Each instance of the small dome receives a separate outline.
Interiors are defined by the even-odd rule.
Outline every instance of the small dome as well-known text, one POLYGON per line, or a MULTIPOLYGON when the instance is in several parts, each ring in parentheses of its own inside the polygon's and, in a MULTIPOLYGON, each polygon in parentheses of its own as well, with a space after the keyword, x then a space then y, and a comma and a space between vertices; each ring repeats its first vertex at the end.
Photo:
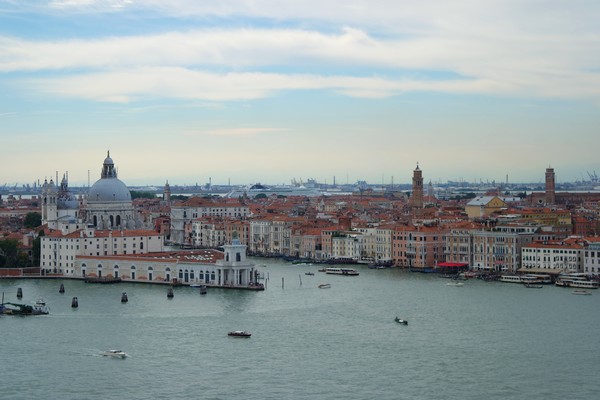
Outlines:
POLYGON ((67 210, 78 209, 79 207, 79 203, 76 197, 74 196, 69 192, 57 198, 57 208, 60 210, 67 210))
POLYGON ((124 183, 117 178, 102 178, 95 183, 90 189, 88 196, 88 203, 101 202, 131 202, 131 196, 130 192, 124 183))

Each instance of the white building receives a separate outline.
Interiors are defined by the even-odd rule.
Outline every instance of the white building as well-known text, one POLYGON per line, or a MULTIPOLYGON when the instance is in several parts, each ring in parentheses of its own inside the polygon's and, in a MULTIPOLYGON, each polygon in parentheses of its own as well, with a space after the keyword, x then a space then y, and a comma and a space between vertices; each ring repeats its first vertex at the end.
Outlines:
POLYGON ((68 181, 66 173, 62 179, 60 186, 58 188, 51 179, 49 183, 46 179, 42 187, 41 200, 42 224, 46 224, 51 229, 69 230, 71 231, 82 228, 84 225, 80 215, 80 203, 81 199, 77 199, 71 192, 68 187, 68 181))
POLYGON ((99 229, 133 229, 141 227, 141 222, 136 216, 133 206, 130 192, 125 184, 117 178, 117 171, 113 161, 108 153, 103 163, 101 174, 101 178, 93 184, 88 193, 85 206, 84 214, 84 221, 99 229))
POLYGON ((52 180, 43 182, 41 199, 42 224, 46 224, 48 228, 71 232, 84 228, 91 225, 98 229, 132 229, 141 228, 143 224, 134 210, 130 192, 125 184, 117 178, 117 171, 113 161, 108 153, 104 161, 99 180, 94 183, 85 197, 76 198, 69 190, 67 175, 63 176, 60 187, 56 186, 52 180))
POLYGON ((582 272, 582 256, 584 252, 584 242, 572 238, 561 241, 539 241, 523 246, 522 251, 522 265, 519 272, 557 274, 561 272, 574 273, 582 272))
POLYGON ((54 231, 46 236, 41 236, 40 251, 40 266, 43 273, 62 273, 68 276, 76 276, 75 267, 77 256, 91 256, 102 257, 118 255, 133 255, 164 251, 163 236, 155 231, 145 230, 97 230, 92 227, 71 232, 54 231))
POLYGON ((600 241, 594 241, 589 243, 588 247, 583 251, 583 268, 582 272, 589 275, 593 275, 600 276, 600 241))
POLYGON ((259 275, 253 264, 246 259, 246 246, 240 243, 238 239, 234 239, 231 244, 224 246, 224 251, 210 250, 200 250, 129 255, 106 256, 102 257, 86 255, 77 256, 73 275, 78 278, 97 277, 118 278, 124 281, 154 283, 203 284, 207 286, 228 288, 262 290, 264 286, 258 282, 259 275))
POLYGON ((356 261, 360 260, 361 249, 359 236, 363 234, 354 234, 340 233, 332 237, 332 253, 330 258, 341 260, 351 260, 356 261))

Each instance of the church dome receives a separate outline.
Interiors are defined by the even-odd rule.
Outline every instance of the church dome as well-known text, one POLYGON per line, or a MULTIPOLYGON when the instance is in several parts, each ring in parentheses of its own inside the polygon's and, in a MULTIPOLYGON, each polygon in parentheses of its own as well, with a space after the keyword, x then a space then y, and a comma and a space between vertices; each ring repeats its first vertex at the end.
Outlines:
POLYGON ((70 210, 78 209, 79 207, 79 203, 77 199, 69 192, 69 193, 63 196, 59 196, 57 199, 57 208, 59 209, 70 210))
POLYGON ((90 190, 88 196, 88 202, 92 203, 95 202, 131 202, 131 195, 129 190, 125 184, 118 178, 103 178, 94 183, 90 190))
POLYGON ((130 192, 124 183, 117 178, 117 172, 113 161, 110 157, 109 151, 104 161, 100 180, 96 181, 89 191, 88 198, 88 202, 131 202, 131 196, 130 192))

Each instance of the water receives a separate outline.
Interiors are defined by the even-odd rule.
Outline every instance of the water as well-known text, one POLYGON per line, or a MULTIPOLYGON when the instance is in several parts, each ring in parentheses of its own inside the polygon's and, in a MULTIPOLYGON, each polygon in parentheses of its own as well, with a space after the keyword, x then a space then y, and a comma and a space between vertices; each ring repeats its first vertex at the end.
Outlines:
POLYGON ((389 269, 373 270, 359 267, 360 277, 331 276, 316 272, 317 266, 287 264, 279 261, 254 259, 268 277, 266 292, 253 292, 212 289, 203 297, 193 288, 175 288, 173 300, 166 297, 167 287, 137 284, 95 285, 65 279, 65 294, 59 294, 60 280, 0 280, 0 289, 8 301, 16 302, 17 287, 23 288, 24 302, 32 303, 42 295, 52 311, 48 316, 22 317, 0 316, 1 399, 234 399, 594 399, 598 397, 597 369, 599 365, 600 291, 590 296, 576 296, 564 288, 527 289, 519 285, 471 280, 461 287, 446 286, 447 281, 438 277, 389 269), (131 356, 124 360, 102 357, 101 351, 121 348, 131 356), (253 333, 249 339, 227 337, 229 330, 247 330, 253 333), (410 321, 407 327, 394 322, 395 315, 410 321), (74 295, 79 298, 79 309, 70 308, 74 295), (317 289, 318 283, 331 282, 331 289, 317 289), (121 304, 121 291, 128 293, 129 303, 121 304), (308 271, 316 271, 314 276, 303 275, 308 271))

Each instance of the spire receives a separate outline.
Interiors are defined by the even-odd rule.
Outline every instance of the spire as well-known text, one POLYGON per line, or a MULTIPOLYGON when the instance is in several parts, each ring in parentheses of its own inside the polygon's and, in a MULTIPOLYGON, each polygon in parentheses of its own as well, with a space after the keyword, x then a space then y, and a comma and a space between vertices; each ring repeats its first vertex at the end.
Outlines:
POLYGON ((110 153, 111 152, 107 151, 107 156, 104 161, 102 170, 101 174, 101 178, 116 178, 117 176, 117 172, 114 166, 114 162, 113 161, 110 157, 110 153))

